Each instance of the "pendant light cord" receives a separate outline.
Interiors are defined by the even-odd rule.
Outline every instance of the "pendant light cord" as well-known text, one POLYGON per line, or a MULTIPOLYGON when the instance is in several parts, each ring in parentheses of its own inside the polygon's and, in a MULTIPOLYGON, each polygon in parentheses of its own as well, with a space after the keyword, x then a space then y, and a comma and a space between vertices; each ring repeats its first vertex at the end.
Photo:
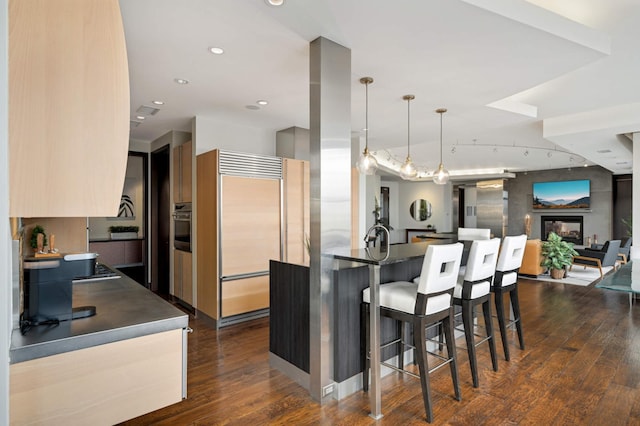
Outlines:
POLYGON ((409 159, 410 155, 410 103, 411 99, 409 98, 407 101, 408 120, 407 133, 407 156, 409 159))
POLYGON ((369 83, 367 81, 365 84, 365 151, 369 152, 368 151, 368 133, 369 129, 368 122, 368 87, 369 83))
POLYGON ((441 111, 440 116, 440 164, 442 164, 442 118, 443 114, 441 111))

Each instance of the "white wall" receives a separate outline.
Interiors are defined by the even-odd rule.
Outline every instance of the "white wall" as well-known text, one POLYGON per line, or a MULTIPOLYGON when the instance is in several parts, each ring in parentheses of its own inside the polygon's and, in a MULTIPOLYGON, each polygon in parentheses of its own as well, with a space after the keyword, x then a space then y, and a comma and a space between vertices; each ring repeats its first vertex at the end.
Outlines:
POLYGON ((400 182, 398 186, 399 194, 397 198, 398 218, 398 225, 399 229, 417 229, 426 228, 429 223, 439 232, 450 232, 452 229, 452 188, 451 184, 443 185, 437 185, 431 182, 400 182), (411 217, 409 210, 411 203, 417 199, 424 199, 430 202, 432 206, 432 217, 426 221, 421 222, 417 221, 411 217))
POLYGON ((11 274, 11 240, 8 214, 9 210, 8 157, 8 46, 8 0, 0 0, 0 341, 5 349, 0 350, 0 424, 9 424, 9 351, 11 331, 11 274))
POLYGON ((196 116, 194 122, 193 140, 195 148, 195 154, 198 155, 216 149, 220 149, 239 152, 253 153, 254 154, 275 156, 275 151, 276 131, 236 125, 229 122, 210 117, 196 116))

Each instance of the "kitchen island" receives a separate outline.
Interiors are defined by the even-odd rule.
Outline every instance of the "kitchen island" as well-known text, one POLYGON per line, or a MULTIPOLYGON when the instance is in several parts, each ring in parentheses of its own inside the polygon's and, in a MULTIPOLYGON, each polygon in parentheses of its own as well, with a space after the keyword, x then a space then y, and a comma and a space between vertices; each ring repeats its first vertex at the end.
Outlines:
POLYGON ((13 330, 10 351, 10 411, 12 424, 52 423, 75 424, 114 424, 180 401, 186 396, 186 335, 189 316, 121 273, 119 278, 81 281, 73 283, 73 306, 96 306, 96 316, 61 322, 57 325, 42 325, 31 328, 23 335, 18 328, 13 330))

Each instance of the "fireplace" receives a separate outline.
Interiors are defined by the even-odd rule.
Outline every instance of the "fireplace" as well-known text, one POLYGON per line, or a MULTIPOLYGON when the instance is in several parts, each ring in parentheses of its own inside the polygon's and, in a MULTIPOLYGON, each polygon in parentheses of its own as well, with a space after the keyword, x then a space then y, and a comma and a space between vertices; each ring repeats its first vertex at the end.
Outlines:
POLYGON ((580 245, 584 244, 583 235, 583 216, 541 216, 541 236, 543 240, 546 240, 550 232, 554 232, 561 237, 565 241, 580 245))

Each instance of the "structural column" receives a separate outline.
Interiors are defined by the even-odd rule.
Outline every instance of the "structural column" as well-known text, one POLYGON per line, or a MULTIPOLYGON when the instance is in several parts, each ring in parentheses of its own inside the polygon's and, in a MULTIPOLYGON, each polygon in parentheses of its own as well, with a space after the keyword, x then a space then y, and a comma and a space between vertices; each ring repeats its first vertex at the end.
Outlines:
POLYGON ((351 153, 350 127, 351 109, 351 55, 350 50, 327 39, 320 37, 310 43, 310 217, 311 245, 310 268, 310 393, 314 399, 321 402, 331 398, 333 390, 333 333, 331 321, 333 314, 333 285, 332 281, 333 261, 331 254, 334 250, 350 248, 350 207, 351 153))
MULTIPOLYGON (((640 149, 636 149, 635 144, 638 143, 640 147, 640 132, 637 132, 632 135, 633 147, 632 157, 633 163, 632 188, 632 229, 635 224, 640 224, 640 149)), ((630 255, 631 259, 640 259, 640 238, 636 237, 632 243, 630 255), (637 238, 639 241, 635 241, 637 238)))

